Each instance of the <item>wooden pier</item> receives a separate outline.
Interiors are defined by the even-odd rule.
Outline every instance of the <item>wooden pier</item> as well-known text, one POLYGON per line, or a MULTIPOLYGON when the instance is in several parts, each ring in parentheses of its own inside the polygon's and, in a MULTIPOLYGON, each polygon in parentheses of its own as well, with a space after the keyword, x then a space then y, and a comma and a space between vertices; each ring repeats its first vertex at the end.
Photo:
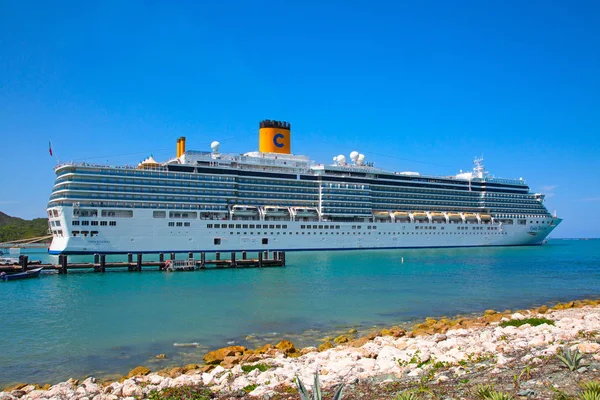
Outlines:
POLYGON ((58 264, 50 264, 30 263, 28 257, 23 255, 19 256, 19 264, 11 265, 0 265, 0 272, 12 273, 25 271, 29 269, 42 267, 44 271, 55 271, 61 274, 66 274, 71 270, 92 270, 103 273, 108 269, 126 269, 130 272, 140 272, 145 269, 150 269, 169 272, 174 271, 204 270, 208 269, 243 268, 283 267, 286 263, 286 257, 284 251, 262 252, 257 252, 256 258, 248 258, 247 252, 243 251, 240 258, 236 252, 230 252, 230 258, 222 258, 220 252, 210 253, 214 254, 214 258, 207 258, 207 253, 200 252, 200 259, 194 258, 194 253, 187 253, 187 258, 176 259, 176 253, 170 253, 170 258, 165 260, 165 253, 159 253, 159 261, 143 261, 143 254, 127 253, 127 261, 115 262, 106 262, 106 254, 95 254, 93 263, 69 263, 67 255, 59 255, 58 264))

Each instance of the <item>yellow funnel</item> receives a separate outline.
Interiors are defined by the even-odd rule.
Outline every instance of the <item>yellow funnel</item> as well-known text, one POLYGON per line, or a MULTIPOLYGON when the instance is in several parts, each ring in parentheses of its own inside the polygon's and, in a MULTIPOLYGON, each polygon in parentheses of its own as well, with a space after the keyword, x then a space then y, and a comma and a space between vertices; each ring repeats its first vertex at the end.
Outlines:
POLYGON ((286 122, 270 120, 265 120, 259 123, 259 152, 268 153, 291 154, 291 124, 286 122))

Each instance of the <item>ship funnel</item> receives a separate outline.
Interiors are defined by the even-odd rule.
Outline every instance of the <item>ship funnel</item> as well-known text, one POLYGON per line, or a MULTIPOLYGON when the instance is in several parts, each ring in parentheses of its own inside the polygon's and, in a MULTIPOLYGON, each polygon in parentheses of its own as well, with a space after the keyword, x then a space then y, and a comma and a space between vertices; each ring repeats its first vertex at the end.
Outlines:
POLYGON ((185 137, 181 137, 177 139, 177 143, 176 156, 178 158, 185 153, 185 145, 186 139, 185 137))
POLYGON ((259 152, 264 153, 268 153, 291 154, 291 124, 287 122, 271 120, 265 120, 259 123, 259 152))

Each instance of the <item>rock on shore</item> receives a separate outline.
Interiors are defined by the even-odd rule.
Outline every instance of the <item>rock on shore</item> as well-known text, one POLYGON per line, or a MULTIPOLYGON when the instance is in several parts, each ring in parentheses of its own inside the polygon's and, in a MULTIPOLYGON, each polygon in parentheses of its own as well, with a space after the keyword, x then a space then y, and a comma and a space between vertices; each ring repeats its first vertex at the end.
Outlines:
POLYGON ((35 400, 42 399, 112 400, 122 398, 145 398, 152 392, 171 387, 202 384, 217 392, 247 392, 249 396, 266 396, 282 384, 292 386, 297 375, 310 390, 315 371, 319 372, 322 386, 326 387, 378 377, 402 378, 417 381, 428 372, 432 380, 447 381, 449 374, 458 375, 464 373, 463 362, 491 362, 492 371, 499 372, 507 368, 516 355, 526 353, 527 361, 534 365, 539 364, 563 347, 575 348, 589 357, 600 362, 600 346, 594 337, 600 329, 600 306, 588 304, 578 309, 567 303, 554 309, 543 308, 511 314, 488 311, 480 318, 450 321, 429 319, 409 332, 394 327, 356 340, 339 339, 336 348, 333 343, 317 348, 296 349, 291 342, 283 341, 275 346, 267 345, 253 351, 241 346, 232 346, 208 353, 204 358, 205 366, 191 364, 172 373, 158 372, 151 373, 142 367, 132 371, 124 380, 104 386, 97 384, 93 377, 80 382, 72 380, 54 385, 44 391, 29 384, 0 393, 0 400, 27 399, 35 400), (554 321, 554 325, 498 326, 502 320, 542 317, 554 321), (261 368, 243 371, 242 364, 258 364, 261 368), (443 365, 448 367, 443 374, 437 373, 433 365, 443 365))

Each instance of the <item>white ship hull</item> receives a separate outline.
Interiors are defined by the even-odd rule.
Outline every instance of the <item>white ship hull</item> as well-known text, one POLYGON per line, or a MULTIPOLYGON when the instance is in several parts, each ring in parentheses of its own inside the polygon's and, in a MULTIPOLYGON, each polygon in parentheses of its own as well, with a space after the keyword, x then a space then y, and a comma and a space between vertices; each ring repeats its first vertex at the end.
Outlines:
MULTIPOLYGON (((93 254, 193 252, 269 251, 281 250, 292 251, 411 248, 540 245, 546 238, 562 220, 554 217, 529 217, 524 224, 477 223, 381 222, 276 221, 204 220, 200 219, 186 220, 191 226, 170 227, 165 219, 153 218, 151 210, 137 209, 134 218, 120 218, 114 226, 98 226, 90 227, 99 233, 92 237, 83 235, 55 237, 49 249, 50 254, 93 254), (228 227, 213 228, 216 224, 228 227)), ((73 215, 71 207, 63 207, 60 219, 62 226, 71 226, 72 222, 68 216, 73 215)))

